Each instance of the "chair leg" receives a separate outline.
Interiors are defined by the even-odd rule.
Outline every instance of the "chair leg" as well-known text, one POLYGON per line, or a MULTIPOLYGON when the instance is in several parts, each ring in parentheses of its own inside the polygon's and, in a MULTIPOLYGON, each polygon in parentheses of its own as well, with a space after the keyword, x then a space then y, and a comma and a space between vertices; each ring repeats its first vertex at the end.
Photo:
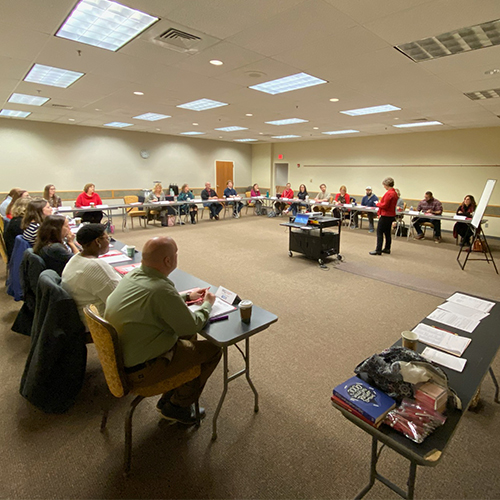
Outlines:
POLYGON ((104 432, 105 428, 106 428, 109 412, 109 408, 105 408, 103 412, 100 428, 100 432, 104 432))
POLYGON ((195 405, 196 424, 196 427, 200 427, 201 423, 201 420, 199 408, 199 400, 196 400, 195 405))
POLYGON ((131 464, 132 442, 132 422, 133 414, 135 410, 138 405, 144 398, 143 396, 137 396, 132 402, 131 404, 125 420, 125 446, 124 469, 124 474, 126 477, 130 474, 131 464))

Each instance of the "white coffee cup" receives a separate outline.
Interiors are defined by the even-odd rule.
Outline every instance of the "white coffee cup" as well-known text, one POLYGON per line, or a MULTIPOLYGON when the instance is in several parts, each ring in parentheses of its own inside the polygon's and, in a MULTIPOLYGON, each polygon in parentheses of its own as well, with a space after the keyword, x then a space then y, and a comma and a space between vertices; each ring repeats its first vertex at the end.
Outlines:
POLYGON ((415 333, 411 331, 405 331, 401 333, 403 347, 416 351, 418 342, 418 334, 415 333))
POLYGON ((253 302, 249 300, 242 300, 239 304, 240 315, 241 319, 242 322, 248 324, 250 323, 251 317, 252 312, 253 302))

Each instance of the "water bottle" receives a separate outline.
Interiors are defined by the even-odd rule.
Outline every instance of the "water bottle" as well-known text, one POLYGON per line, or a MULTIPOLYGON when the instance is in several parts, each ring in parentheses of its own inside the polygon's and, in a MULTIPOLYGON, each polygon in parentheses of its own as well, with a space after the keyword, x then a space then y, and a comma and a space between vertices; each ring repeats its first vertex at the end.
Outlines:
POLYGON ((169 192, 170 196, 174 196, 174 192, 172 188, 173 187, 170 187, 170 191, 169 192))
POLYGON ((269 191, 266 192, 266 197, 269 198, 269 191))

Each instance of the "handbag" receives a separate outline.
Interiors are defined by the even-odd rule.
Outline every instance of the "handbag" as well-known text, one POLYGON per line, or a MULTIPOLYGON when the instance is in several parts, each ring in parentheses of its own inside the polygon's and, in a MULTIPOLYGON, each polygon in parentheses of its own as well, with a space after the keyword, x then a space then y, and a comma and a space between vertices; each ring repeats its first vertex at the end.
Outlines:
POLYGON ((472 250, 475 252, 484 252, 484 247, 482 242, 479 238, 474 241, 474 242, 472 250))

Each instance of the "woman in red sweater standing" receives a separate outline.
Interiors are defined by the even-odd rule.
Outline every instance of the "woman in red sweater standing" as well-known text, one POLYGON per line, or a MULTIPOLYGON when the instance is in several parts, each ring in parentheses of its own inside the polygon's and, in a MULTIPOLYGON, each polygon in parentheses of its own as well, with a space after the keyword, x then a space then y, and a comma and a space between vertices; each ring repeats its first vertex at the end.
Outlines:
MULTIPOLYGON (((89 183, 84 186, 83 192, 77 197, 75 204, 76 208, 89 207, 94 207, 98 205, 102 205, 102 201, 99 195, 95 191, 95 184, 89 183)), ((78 217, 81 217, 83 222, 100 223, 103 216, 103 211, 93 211, 91 212, 82 212, 77 214, 78 217)))
POLYGON ((375 251, 369 252, 370 255, 380 255, 383 253, 390 254, 391 242, 391 233, 392 223, 395 219, 398 196, 394 189, 394 179, 389 177, 382 182, 386 192, 377 205, 379 209, 378 214, 379 218, 377 228, 377 245, 375 251), (385 236, 385 246, 382 250, 384 234, 385 236))

